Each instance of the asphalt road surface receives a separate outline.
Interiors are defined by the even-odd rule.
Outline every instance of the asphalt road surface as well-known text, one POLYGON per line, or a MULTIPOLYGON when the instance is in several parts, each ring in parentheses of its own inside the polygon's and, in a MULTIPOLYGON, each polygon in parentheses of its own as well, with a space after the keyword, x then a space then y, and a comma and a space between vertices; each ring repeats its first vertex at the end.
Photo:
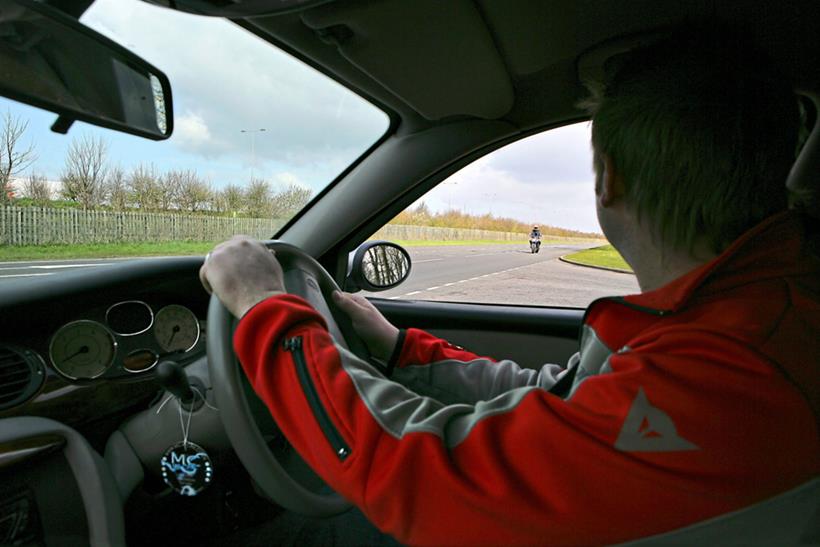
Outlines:
POLYGON ((88 268, 109 266, 113 264, 126 259, 87 259, 85 260, 66 260, 44 261, 10 262, 0 262, 0 281, 5 281, 17 278, 36 277, 51 276, 62 272, 88 268))
MULTIPOLYGON (((9 262, 0 262, 0 286, 5 287, 14 286, 25 287, 26 283, 34 279, 52 278, 70 272, 109 267, 127 260, 134 260, 134 257, 122 258, 89 259, 9 262)), ((150 257, 161 259, 166 257, 150 257)))
MULTIPOLYGON (((538 254, 531 254, 527 245, 501 245, 480 246, 436 246, 407 248, 413 262, 410 277, 397 288, 379 293, 365 293, 384 298, 575 307, 584 308, 593 300, 603 296, 621 295, 639 292, 634 275, 612 272, 572 265, 559 261, 558 257, 593 245, 544 245, 538 254)), ((0 283, 6 286, 10 283, 22 285, 26 280, 95 268, 104 268, 128 259, 84 259, 78 260, 15 262, 0 263, 0 283)))
POLYGON ((607 271, 563 263, 557 257, 597 245, 543 245, 538 254, 532 254, 527 245, 466 246, 408 247, 413 262, 410 277, 398 287, 388 291, 367 294, 384 298, 466 302, 575 307, 584 308, 595 299, 605 296, 623 295, 640 292, 634 275, 607 271))

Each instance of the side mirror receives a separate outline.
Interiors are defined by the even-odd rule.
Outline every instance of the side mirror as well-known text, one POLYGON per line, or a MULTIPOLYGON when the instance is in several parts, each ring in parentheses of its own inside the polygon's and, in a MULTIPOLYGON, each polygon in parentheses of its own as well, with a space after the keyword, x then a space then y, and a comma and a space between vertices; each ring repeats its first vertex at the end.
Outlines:
POLYGON ((370 241, 361 245, 356 251, 354 255, 350 272, 345 282, 345 290, 352 291, 365 290, 373 292, 388 290, 402 283, 409 275, 411 268, 411 260, 407 251, 397 244, 384 241, 370 241))
POLYGON ((66 14, 46 4, 31 0, 0 0, 0 95, 57 113, 60 117, 51 129, 64 134, 73 122, 77 120, 157 140, 166 139, 172 134, 173 119, 170 83, 165 75, 147 62, 66 14))

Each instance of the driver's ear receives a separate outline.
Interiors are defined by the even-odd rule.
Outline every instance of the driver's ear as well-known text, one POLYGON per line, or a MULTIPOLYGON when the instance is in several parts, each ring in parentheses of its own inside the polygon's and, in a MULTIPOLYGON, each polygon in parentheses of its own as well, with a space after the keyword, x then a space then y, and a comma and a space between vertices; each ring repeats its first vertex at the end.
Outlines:
POLYGON ((625 196, 625 186, 622 177, 610 156, 603 154, 601 158, 601 163, 602 171, 596 178, 596 197, 601 207, 609 207, 625 196))

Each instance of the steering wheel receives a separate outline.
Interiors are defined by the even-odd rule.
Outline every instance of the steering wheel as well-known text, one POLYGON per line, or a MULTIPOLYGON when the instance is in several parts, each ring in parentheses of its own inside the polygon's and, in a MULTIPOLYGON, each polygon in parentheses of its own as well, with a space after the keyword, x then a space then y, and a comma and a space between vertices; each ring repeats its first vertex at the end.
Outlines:
MULTIPOLYGON (((309 516, 329 516, 341 513, 350 508, 350 504, 324 484, 290 446, 278 430, 267 408, 253 391, 233 351, 232 338, 237 321, 214 294, 208 308, 207 341, 207 355, 211 381, 222 421, 230 441, 244 466, 260 488, 269 498, 286 509, 309 516)), ((367 359, 368 353, 365 345, 355 332, 346 314, 337 308, 331 298, 331 292, 339 289, 334 280, 316 260, 295 246, 279 241, 265 241, 264 245, 275 251, 284 272, 285 287, 288 293, 303 297, 323 316, 336 343, 345 347, 360 357, 367 359)))

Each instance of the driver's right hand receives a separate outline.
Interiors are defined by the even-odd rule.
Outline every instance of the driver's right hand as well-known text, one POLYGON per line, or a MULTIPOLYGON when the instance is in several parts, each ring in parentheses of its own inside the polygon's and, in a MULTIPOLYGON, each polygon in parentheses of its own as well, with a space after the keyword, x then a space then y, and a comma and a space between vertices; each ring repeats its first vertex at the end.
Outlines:
POLYGON ((204 288, 208 293, 215 294, 227 309, 237 318, 242 318, 253 306, 269 297, 285 293, 284 276, 280 265, 275 257, 275 253, 260 242, 247 236, 235 236, 229 240, 218 245, 209 253, 200 269, 199 276, 204 288))
POLYGON ((337 306, 349 316, 355 331, 365 343, 373 357, 385 361, 389 359, 393 352, 399 336, 399 329, 390 323, 372 303, 362 296, 334 291, 332 297, 337 306))

